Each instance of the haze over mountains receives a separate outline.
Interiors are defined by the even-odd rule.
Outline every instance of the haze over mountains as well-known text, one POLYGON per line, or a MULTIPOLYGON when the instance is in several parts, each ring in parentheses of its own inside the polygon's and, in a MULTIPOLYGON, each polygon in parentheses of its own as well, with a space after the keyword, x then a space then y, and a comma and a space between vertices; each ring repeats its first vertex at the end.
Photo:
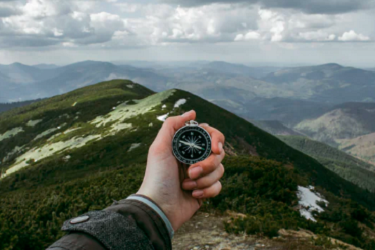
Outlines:
MULTIPOLYGON (((334 63, 315 66, 293 67, 284 68, 274 67, 255 67, 218 61, 212 62, 207 61, 167 63, 143 62, 113 63, 94 61, 86 61, 63 66, 44 64, 29 66, 18 63, 7 65, 0 65, 0 103, 38 99, 60 94, 82 87, 94 84, 102 81, 116 79, 128 79, 141 84, 155 91, 162 91, 174 88, 187 90, 255 123, 260 127, 273 134, 287 134, 294 135, 301 134, 311 138, 345 150, 349 147, 353 149, 345 151, 359 157, 366 154, 365 160, 373 160, 372 153, 373 136, 363 139, 349 140, 375 132, 374 102, 375 98, 375 71, 343 66, 334 63), (360 148, 368 153, 361 154, 359 148, 354 149, 359 142, 367 141, 360 148)), ((2 110, 6 110, 15 105, 2 105, 2 110)))

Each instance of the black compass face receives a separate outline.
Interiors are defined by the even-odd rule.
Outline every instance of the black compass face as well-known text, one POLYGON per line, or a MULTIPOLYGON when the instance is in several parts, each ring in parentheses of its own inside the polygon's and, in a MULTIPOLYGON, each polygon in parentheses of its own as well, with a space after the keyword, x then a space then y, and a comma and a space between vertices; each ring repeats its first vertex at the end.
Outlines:
POLYGON ((207 131, 202 128, 198 126, 188 126, 182 128, 178 130, 173 139, 173 152, 176 158, 181 162, 188 164, 193 164, 197 162, 202 161, 210 155, 211 151, 211 140, 210 136, 207 131))

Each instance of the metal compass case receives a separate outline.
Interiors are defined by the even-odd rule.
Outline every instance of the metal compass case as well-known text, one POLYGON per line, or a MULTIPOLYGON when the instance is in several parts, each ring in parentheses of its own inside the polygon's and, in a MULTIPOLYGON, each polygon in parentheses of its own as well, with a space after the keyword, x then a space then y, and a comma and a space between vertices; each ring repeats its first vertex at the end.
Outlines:
POLYGON ((173 153, 177 159, 179 161, 185 164, 193 164, 204 160, 210 156, 211 152, 211 138, 209 134, 206 130, 201 127, 199 127, 197 122, 192 120, 185 123, 185 126, 178 130, 175 134, 172 143, 173 153))

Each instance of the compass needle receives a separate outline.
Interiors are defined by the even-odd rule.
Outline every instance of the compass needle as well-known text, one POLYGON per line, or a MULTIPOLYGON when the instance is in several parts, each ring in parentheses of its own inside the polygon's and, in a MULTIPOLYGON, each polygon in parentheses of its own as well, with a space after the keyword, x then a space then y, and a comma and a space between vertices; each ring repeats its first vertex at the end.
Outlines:
POLYGON ((180 129, 175 133, 172 144, 174 156, 181 162, 188 164, 193 164, 197 162, 202 161, 210 155, 211 151, 211 138, 208 132, 203 128, 199 126, 197 122, 193 121, 188 121, 190 122, 186 122, 185 126, 180 129))

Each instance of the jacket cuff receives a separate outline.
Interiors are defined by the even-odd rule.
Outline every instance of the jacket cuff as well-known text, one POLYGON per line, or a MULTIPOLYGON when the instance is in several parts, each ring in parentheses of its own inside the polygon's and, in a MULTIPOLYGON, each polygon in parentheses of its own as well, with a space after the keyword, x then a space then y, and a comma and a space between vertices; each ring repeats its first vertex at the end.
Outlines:
POLYGON ((92 211, 70 220, 65 221, 62 228, 63 231, 67 231, 71 233, 78 232, 85 233, 94 237, 108 249, 113 250, 123 250, 125 245, 131 249, 140 249, 140 245, 144 249, 152 249, 150 241, 144 232, 138 228, 136 223, 133 218, 126 217, 118 213, 109 211, 101 210, 103 211, 92 211))
POLYGON ((160 207, 150 198, 142 195, 131 195, 125 200, 136 200, 141 202, 145 204, 155 211, 160 217, 163 221, 168 231, 170 238, 172 239, 174 235, 174 231, 172 225, 167 217, 160 207))
MULTIPOLYGON (((165 223, 159 214, 153 209, 145 203, 135 199, 123 199, 125 200, 115 201, 112 206, 105 209, 105 211, 110 211, 114 212, 127 216, 131 215, 138 227, 140 229, 144 232, 150 241, 154 249, 172 249, 171 238, 168 231, 167 227, 165 223)), ((139 195, 131 195, 135 196, 139 197, 139 195)))

